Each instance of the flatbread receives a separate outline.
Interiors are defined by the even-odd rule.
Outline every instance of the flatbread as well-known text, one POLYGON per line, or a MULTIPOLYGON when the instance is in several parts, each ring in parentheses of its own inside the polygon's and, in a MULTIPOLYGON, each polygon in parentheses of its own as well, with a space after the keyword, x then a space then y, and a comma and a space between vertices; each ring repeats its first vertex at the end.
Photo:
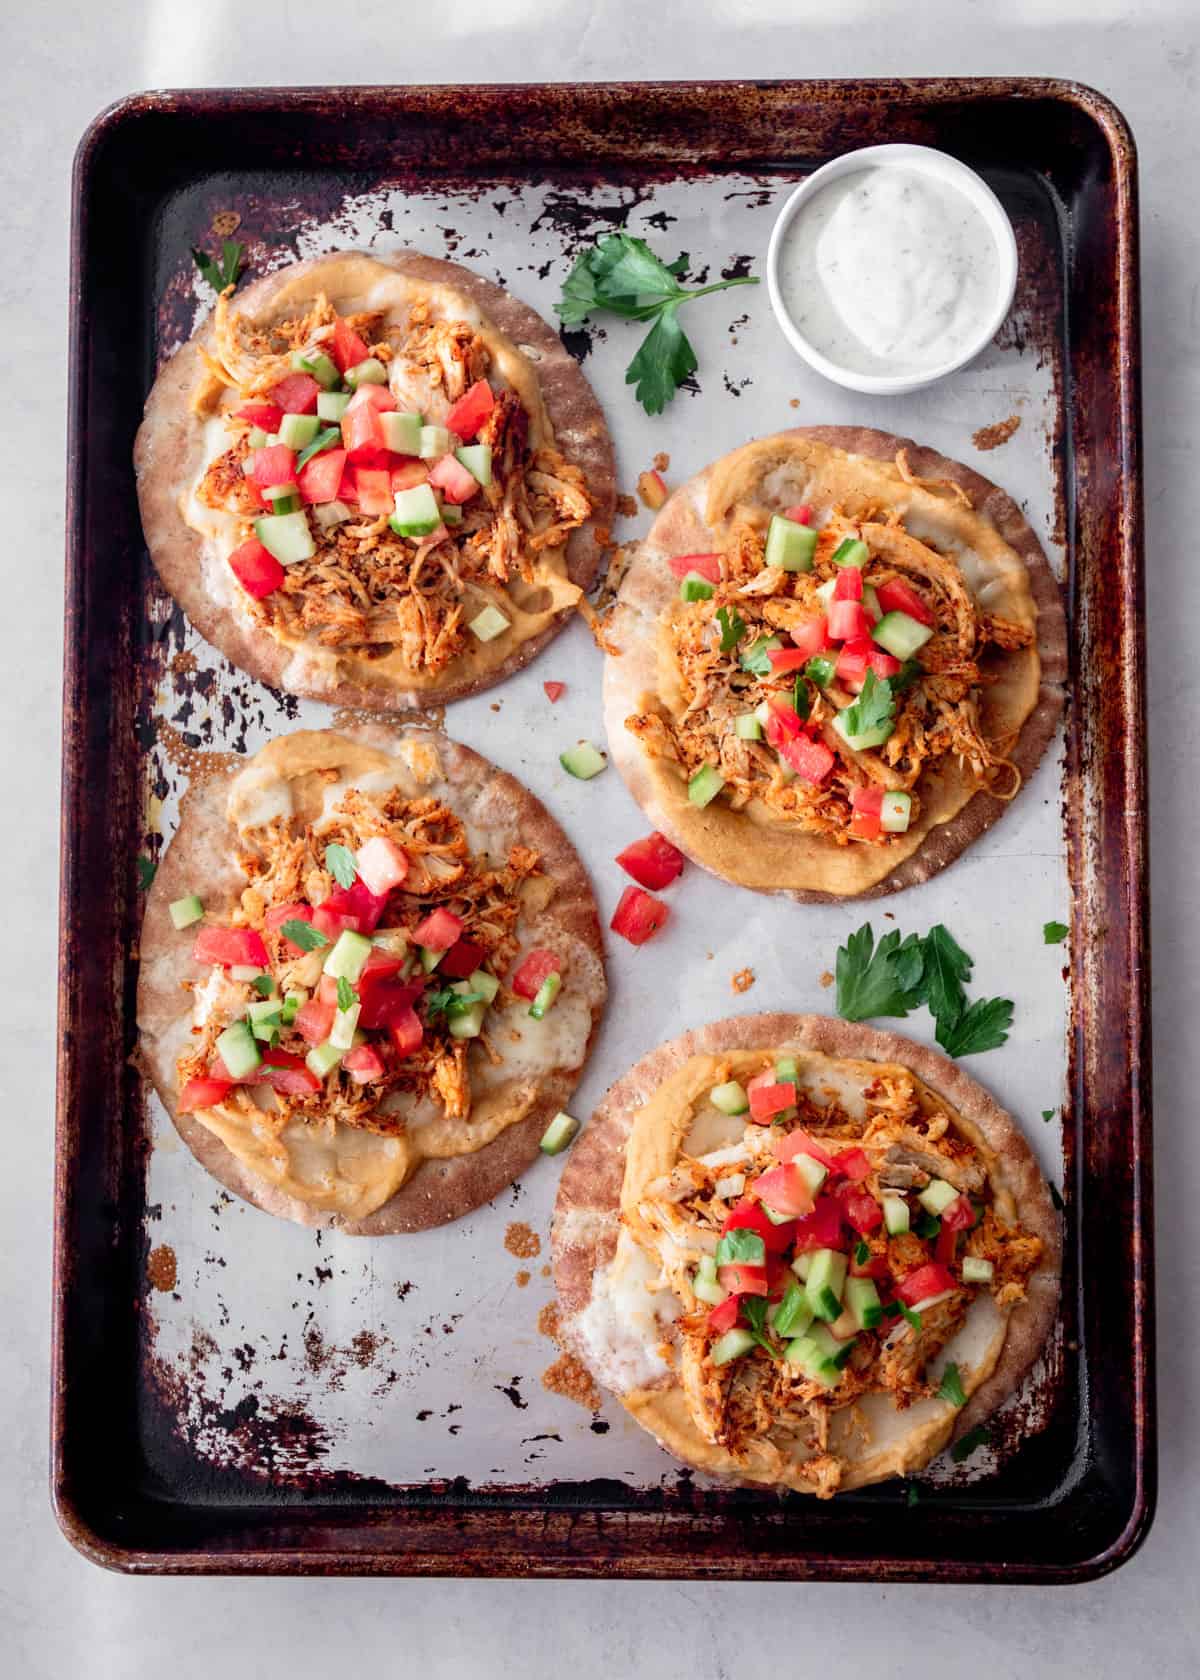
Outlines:
MULTIPOLYGON (((486 834, 492 855, 504 856, 516 841, 539 850, 547 891, 519 922, 523 946, 547 945, 566 959, 567 978, 560 1004, 570 996, 573 1016, 583 1009, 583 1026, 565 1050, 561 1036, 546 1035, 545 1044, 556 1052, 536 1069, 536 1091, 528 1111, 476 1151, 423 1159, 400 1188, 366 1217, 355 1219, 320 1209, 257 1176, 197 1115, 176 1111, 176 1057, 188 1041, 193 999, 183 983, 206 980, 209 970, 191 960, 193 933, 175 931, 167 908, 172 901, 194 891, 214 911, 235 902, 246 882, 232 855, 237 832, 227 815, 228 790, 244 764, 192 785, 182 803, 179 827, 150 888, 141 937, 138 1007, 139 1061, 192 1153, 228 1189, 266 1211, 301 1223, 369 1236, 421 1230, 457 1218, 488 1201, 530 1166, 550 1118, 567 1104, 593 1042, 606 996, 602 945, 596 906, 584 867, 562 830, 530 790, 474 752, 432 728, 365 723, 343 726, 337 731, 301 732, 269 744, 263 752, 297 744, 316 757, 337 754, 356 744, 394 756, 409 751, 420 766, 433 763, 425 757, 432 749, 441 772, 428 786, 445 797, 472 830, 486 834)), ((359 1132, 355 1144, 374 1135, 359 1132)))
MULTIPOLYGON (((701 810, 688 802, 683 778, 649 755, 625 725, 627 716, 652 709, 660 692, 659 625, 677 601, 678 584, 666 565, 667 556, 710 551, 715 545, 714 523, 742 500, 776 511, 804 501, 813 505, 816 524, 836 505, 854 519, 856 504, 886 505, 946 549, 967 549, 989 566, 1010 568, 997 587, 1023 597, 1027 610, 1036 609, 1037 649, 1007 656, 1003 679, 984 692, 983 717, 997 729, 1009 721, 1021 729, 1010 758, 1026 781, 1055 735, 1064 703, 1068 661, 1066 621, 1059 587, 1032 528, 1011 497, 973 470, 901 437, 868 428, 816 427, 794 429, 754 443, 725 457, 676 490, 656 519, 623 580, 605 635, 620 653, 605 660, 604 709, 612 759, 651 822, 699 864, 728 881, 808 903, 881 896, 924 881, 951 862, 1002 815, 1007 802, 980 791, 947 761, 921 780, 922 814, 907 835, 886 849, 837 843, 775 820, 758 822, 719 799, 701 810), (933 483, 927 488, 907 484, 893 463, 904 449, 912 475, 933 483), (972 502, 970 510, 935 487, 939 481, 960 485, 972 502)), ((1003 611, 1003 592, 992 609, 1003 611)))
MULTIPOLYGON (((768 1013, 725 1019, 687 1033, 650 1051, 611 1087, 573 1151, 561 1178, 552 1225, 554 1276, 559 1298, 559 1332, 563 1341, 669 1451, 704 1470, 746 1483, 767 1479, 718 1461, 729 1456, 707 1445, 691 1423, 678 1382, 670 1371, 646 1381, 639 1349, 612 1342, 601 1359, 581 1331, 581 1318, 592 1303, 594 1280, 617 1254, 627 1149, 637 1115, 663 1084, 696 1056, 766 1049, 779 1053, 813 1051, 835 1059, 902 1065, 955 1109, 993 1155, 992 1185, 1012 1198, 1020 1223, 1043 1241, 1043 1260, 1030 1279, 1027 1300, 1010 1311, 994 1364, 967 1380, 968 1404, 957 1412, 933 1402, 940 1416, 922 1420, 910 1435, 873 1454, 864 1448, 842 1482, 843 1490, 916 1470, 990 1414, 1018 1388, 1046 1344, 1056 1320, 1061 1266, 1061 1228, 1044 1177, 1018 1124, 985 1089, 944 1056, 893 1033, 822 1016, 768 1013)), ((805 1492, 802 1477, 788 1484, 805 1492)))
MULTIPOLYGON (((571 617, 571 606, 548 615, 545 624, 499 659, 492 643, 470 649, 433 679, 406 678, 379 660, 352 659, 309 643, 299 654, 251 620, 242 597, 212 543, 182 518, 181 501, 206 464, 204 426, 191 409, 192 394, 208 375, 201 351, 214 348, 211 319, 161 370, 149 395, 134 454, 142 522, 149 553, 163 582, 201 634, 235 664, 274 687, 341 706, 392 712, 449 701, 486 689, 526 665, 571 617)), ((593 506, 593 517, 570 534, 566 546, 566 578, 586 593, 599 572, 615 503, 615 470, 612 446, 599 404, 578 366, 558 336, 536 312, 503 289, 460 265, 414 252, 400 252, 385 260, 363 253, 345 252, 291 264, 250 284, 232 299, 236 312, 263 323, 301 312, 321 290, 341 313, 382 306, 395 293, 397 276, 429 287, 435 296, 463 300, 466 312, 476 310, 530 370, 557 448, 584 472, 593 506)))

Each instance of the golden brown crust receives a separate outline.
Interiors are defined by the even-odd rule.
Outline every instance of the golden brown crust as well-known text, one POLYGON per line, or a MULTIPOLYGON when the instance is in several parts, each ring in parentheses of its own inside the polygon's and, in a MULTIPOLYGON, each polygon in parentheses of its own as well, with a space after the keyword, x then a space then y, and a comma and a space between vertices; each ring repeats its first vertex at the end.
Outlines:
POLYGON ((573 846, 539 800, 522 784, 467 747, 429 728, 371 722, 342 725, 336 733, 393 752, 402 740, 416 738, 435 746, 448 780, 460 789, 473 826, 486 834, 515 835, 540 853, 542 870, 556 888, 550 902, 529 924, 530 941, 571 948, 570 984, 590 1009, 591 1029, 583 1054, 574 1065, 551 1067, 541 1074, 532 1110, 474 1153, 421 1162, 409 1180, 381 1207, 361 1220, 346 1220, 319 1210, 257 1179, 195 1115, 177 1113, 175 1068, 182 1006, 191 1011, 182 983, 204 978, 205 971, 190 960, 191 941, 174 930, 167 908, 172 901, 193 891, 213 905, 232 902, 245 882, 232 860, 236 834, 225 813, 230 782, 245 766, 241 762, 191 787, 182 800, 179 827, 158 870, 148 896, 141 937, 138 999, 139 1061, 192 1153, 229 1190, 268 1212, 307 1225, 337 1228, 350 1234, 372 1236, 421 1230, 455 1219, 488 1201, 530 1166, 549 1120, 566 1104, 591 1050, 606 996, 601 932, 590 882, 573 846))
MULTIPOLYGON (((641 627, 654 624, 675 600, 675 582, 662 561, 666 556, 709 550, 715 539, 706 519, 709 484, 716 468, 710 467, 676 490, 654 522, 639 555, 626 574, 607 633, 622 653, 606 661, 604 681, 605 718, 611 755, 633 795, 656 826, 701 865, 725 875, 717 860, 725 849, 706 833, 719 817, 689 812, 681 820, 664 802, 642 745, 623 725, 643 694, 657 692, 657 638, 641 627)), ((888 464, 903 450, 915 477, 958 483, 970 498, 975 515, 996 530, 1024 563, 1037 613, 1037 648, 1042 670, 1036 705, 1025 720, 1010 758, 1025 780, 1032 774, 1054 737, 1064 705, 1068 660, 1067 627, 1061 592, 1037 536, 1012 498, 977 472, 911 440, 871 428, 801 426, 779 436, 804 440, 888 464)), ((850 893, 782 886, 772 889, 799 902, 832 902, 879 897, 925 881, 952 862, 1002 815, 1007 802, 979 791, 948 820, 933 826, 916 849, 879 881, 850 893)))
MULTIPOLYGON (((309 665, 307 680, 296 679, 294 651, 254 625, 242 622, 203 585, 204 538, 179 516, 178 496, 198 475, 204 463, 203 429, 190 410, 192 393, 206 372, 200 349, 213 350, 212 319, 162 367, 148 398, 135 445, 134 460, 143 528, 150 556, 164 584, 202 635, 229 660, 271 686, 340 706, 375 711, 398 711, 452 701, 491 687, 528 663, 566 623, 574 610, 566 607, 540 632, 518 645, 507 659, 486 673, 456 678, 451 667, 444 682, 404 690, 391 682, 369 685, 309 665)), ((364 254, 398 272, 466 295, 536 366, 543 400, 562 454, 585 473, 593 516, 569 536, 566 552, 568 578, 586 592, 597 578, 615 505, 616 487, 613 450, 601 409, 584 375, 557 335, 533 309, 493 283, 459 265, 411 251, 385 258, 364 254)), ((317 291, 330 267, 350 252, 291 264, 246 286, 235 298, 236 309, 251 315, 267 312, 278 290, 309 274, 317 291)))

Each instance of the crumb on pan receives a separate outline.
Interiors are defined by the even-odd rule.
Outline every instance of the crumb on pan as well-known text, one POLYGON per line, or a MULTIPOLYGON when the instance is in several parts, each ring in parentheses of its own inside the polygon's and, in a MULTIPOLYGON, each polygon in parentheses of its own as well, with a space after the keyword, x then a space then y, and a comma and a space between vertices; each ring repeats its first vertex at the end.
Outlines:
POLYGON ((542 1375, 542 1385, 549 1391, 562 1396, 592 1411, 598 1410, 600 1405, 600 1395, 590 1374, 580 1360, 572 1353, 564 1353, 551 1364, 542 1375))
POLYGON ((972 436, 972 442, 975 448, 981 451, 990 451, 1006 443, 1021 426, 1021 417, 1015 413, 1006 418, 979 429, 972 436))
POLYGON ((746 967, 734 973, 731 979, 732 990, 736 993, 741 994, 749 990, 755 982, 755 974, 751 968, 746 967))
POLYGON ((536 1257, 541 1251, 541 1239, 526 1222, 517 1221, 509 1224, 505 1232, 504 1245, 507 1251, 515 1257, 525 1259, 536 1257))
POLYGON ((822 972, 819 978, 819 983, 823 988, 827 988, 834 984, 835 977, 832 972, 827 970, 822 972))

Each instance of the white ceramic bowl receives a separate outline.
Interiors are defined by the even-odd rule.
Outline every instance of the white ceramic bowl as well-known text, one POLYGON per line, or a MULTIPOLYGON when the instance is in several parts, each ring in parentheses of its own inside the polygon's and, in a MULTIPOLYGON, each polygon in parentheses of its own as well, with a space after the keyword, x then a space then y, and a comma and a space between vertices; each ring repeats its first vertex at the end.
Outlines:
POLYGON ((1018 262, 1016 239, 1008 217, 996 195, 977 173, 950 155, 935 149, 911 144, 887 144, 859 149, 845 154, 818 169, 791 194, 776 220, 767 253, 767 280, 770 299, 777 321, 794 349, 814 370, 843 387, 871 394, 905 394, 928 386, 971 361, 992 339, 1008 313, 1015 290, 1018 262), (972 342, 953 358, 922 373, 872 374, 844 368, 831 361, 804 336, 791 317, 784 302, 779 281, 779 259, 785 235, 801 209, 832 180, 869 168, 899 166, 921 171, 954 186, 970 200, 983 217, 993 237, 996 253, 996 303, 972 342))

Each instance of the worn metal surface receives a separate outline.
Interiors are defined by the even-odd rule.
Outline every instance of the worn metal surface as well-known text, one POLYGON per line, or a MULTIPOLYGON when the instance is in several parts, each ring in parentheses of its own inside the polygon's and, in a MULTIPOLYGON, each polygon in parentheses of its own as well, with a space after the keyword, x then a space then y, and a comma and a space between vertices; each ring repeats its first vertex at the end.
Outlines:
MULTIPOLYGON (((976 958, 973 993, 1016 997, 1011 1041, 971 1067, 1024 1122, 1053 1183, 1064 1178, 1073 1238, 1112 1196, 1125 1223, 1116 1276, 1145 1261, 1138 1097, 1142 877, 1137 822, 1107 827, 1140 796, 1140 745, 1124 728, 1138 712, 1136 397, 1129 170, 1119 127, 1106 132, 1066 94, 1029 99, 1021 156, 994 153, 1003 90, 917 84, 880 106, 858 90, 797 84, 793 89, 499 90, 448 101, 444 90, 239 98, 242 168, 192 154, 231 95, 191 95, 118 113, 82 153, 76 285, 73 572, 64 930, 78 963, 65 997, 61 1102, 56 1484, 65 1527, 97 1556, 126 1567, 789 1573, 1055 1578, 1128 1544, 1145 1519, 1147 1304, 1139 1271, 1121 1360, 1100 1361, 1092 1253, 1080 1350, 1075 1242, 1068 1243, 1063 1342, 995 1438, 963 1471, 934 1470, 915 1509, 892 1487, 819 1507, 714 1491, 679 1469, 612 1403, 595 1413, 542 1386, 556 1350, 537 1325, 550 1293, 544 1240, 558 1171, 543 1161, 494 1205, 443 1231, 373 1244, 301 1231, 232 1200, 196 1166, 156 1102, 147 1110, 121 1060, 129 1045, 137 898, 97 907, 85 890, 106 845, 131 889, 133 853, 161 847, 188 777, 289 727, 329 723, 328 709, 276 696, 218 660, 146 574, 126 462, 140 391, 115 397, 105 383, 115 308, 90 246, 112 197, 114 157, 132 136, 172 146, 165 181, 141 164, 135 297, 122 297, 123 382, 140 355, 146 382, 204 308, 187 253, 222 211, 238 214, 255 270, 342 246, 413 246, 467 262, 547 314, 580 244, 617 225, 645 235, 669 258, 689 250, 694 281, 760 269, 775 206, 812 162, 868 139, 928 138, 989 169, 1019 232, 1022 276, 1012 317, 984 358, 934 390, 884 402, 841 392, 804 370, 783 344, 762 288, 736 288, 688 311, 701 371, 660 420, 645 418, 622 381, 639 329, 608 320, 569 336, 611 420, 624 492, 662 450, 673 483, 746 438, 796 421, 883 424, 973 464, 1020 499, 1061 574, 1072 554, 1088 707, 1073 714, 1065 780, 1061 741, 1005 819, 936 881, 869 909, 877 930, 947 923, 976 958), (1071 1020, 1062 948, 1041 944, 1043 921, 1073 920, 1071 1020), (307 105, 305 169, 280 168, 296 107, 307 105), (80 1036, 106 971, 117 976, 117 1009, 80 1036), (1133 973, 1129 1034, 1111 1031, 1113 995, 1133 973), (512 1254, 504 1241, 518 1220, 542 1238, 542 1253, 512 1254), (103 1424, 125 1482, 86 1457, 103 1424), (1000 448, 972 435, 1013 415, 1022 423, 1000 448), (1067 245, 1095 240, 1087 269, 1065 263, 1067 245), (113 800, 101 813, 86 791, 105 775, 113 800), (1094 673, 1122 672, 1121 706, 1094 673), (1092 152, 1073 158, 1066 142, 1076 128, 1092 152), (1052 1537, 1034 1517, 1060 1505, 1052 1537)), ((690 870, 670 895, 675 920, 651 947, 610 946, 611 1011, 574 1106, 585 1114, 611 1079, 654 1042, 739 1007, 829 1008, 820 977, 862 910, 767 904, 690 870), (740 999, 729 982, 746 965, 757 980, 740 999)), ((645 825, 614 774, 580 785, 558 770, 557 751, 579 735, 600 739, 599 656, 578 624, 504 688, 452 707, 448 727, 539 792, 578 844, 609 913, 624 883, 610 857, 645 825), (540 685, 553 676, 570 686, 552 709, 540 685)), ((644 530, 643 513, 617 523, 618 541, 644 530)), ((904 1029, 930 1038, 923 1014, 904 1029)))

